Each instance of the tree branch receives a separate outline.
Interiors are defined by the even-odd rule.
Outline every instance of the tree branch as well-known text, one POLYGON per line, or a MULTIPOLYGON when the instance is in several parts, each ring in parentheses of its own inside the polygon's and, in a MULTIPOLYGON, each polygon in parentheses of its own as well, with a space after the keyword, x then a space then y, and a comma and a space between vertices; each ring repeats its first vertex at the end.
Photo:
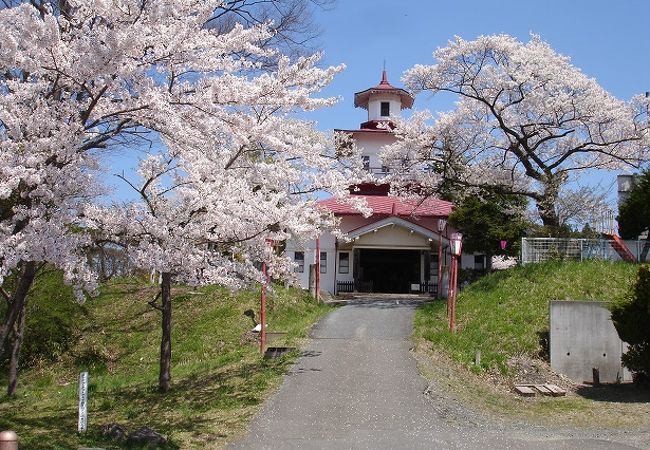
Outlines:
POLYGON ((0 294, 6 301, 8 306, 10 305, 11 301, 11 297, 6 290, 2 287, 0 287, 0 294))
POLYGON ((162 293, 162 291, 160 290, 155 297, 151 300, 146 303, 148 304, 155 309, 162 312, 163 310, 163 308, 157 304, 156 303, 156 302, 160 297, 162 293))

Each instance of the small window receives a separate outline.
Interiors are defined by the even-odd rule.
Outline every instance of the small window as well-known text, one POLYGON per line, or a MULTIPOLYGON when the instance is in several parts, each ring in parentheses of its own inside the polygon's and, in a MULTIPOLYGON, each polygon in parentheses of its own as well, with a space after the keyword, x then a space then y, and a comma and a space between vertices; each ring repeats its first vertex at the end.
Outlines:
POLYGON ((478 270, 482 270, 485 269, 485 256, 483 255, 475 255, 474 258, 474 268, 478 270))
POLYGON ((348 274, 349 272, 349 253, 345 252, 346 253, 340 253, 339 256, 339 268, 338 272, 341 274, 348 274))
POLYGON ((436 253, 430 253, 430 268, 429 275, 431 279, 435 279, 437 282, 438 272, 438 254, 436 253))
POLYGON ((363 163, 363 167, 365 170, 369 170, 370 166, 370 156, 362 156, 363 163))
POLYGON ((320 273, 323 274, 327 273, 327 252, 320 252, 320 273))
POLYGON ((303 273, 304 271, 304 252, 294 252, 294 261, 297 265, 295 269, 295 271, 299 273, 303 273))
POLYGON ((381 102, 381 104, 380 106, 381 110, 380 114, 382 117, 386 117, 390 116, 390 103, 388 102, 381 102))

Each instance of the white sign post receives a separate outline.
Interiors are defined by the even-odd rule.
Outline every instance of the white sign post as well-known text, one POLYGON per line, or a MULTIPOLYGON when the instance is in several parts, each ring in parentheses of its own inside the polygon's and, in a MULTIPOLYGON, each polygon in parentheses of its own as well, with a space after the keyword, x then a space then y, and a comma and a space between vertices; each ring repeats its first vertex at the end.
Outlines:
POLYGON ((79 391, 79 409, 78 428, 78 432, 85 432, 87 428, 87 410, 88 388, 88 372, 80 372, 79 391))

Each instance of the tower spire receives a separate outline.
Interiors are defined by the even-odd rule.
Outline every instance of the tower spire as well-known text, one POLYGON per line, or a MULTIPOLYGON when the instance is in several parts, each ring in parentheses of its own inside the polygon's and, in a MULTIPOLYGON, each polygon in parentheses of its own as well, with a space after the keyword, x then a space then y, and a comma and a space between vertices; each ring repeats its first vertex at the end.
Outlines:
POLYGON ((386 68, 386 62, 385 57, 383 63, 382 78, 380 84, 381 85, 390 85, 390 83, 388 81, 387 73, 386 68))

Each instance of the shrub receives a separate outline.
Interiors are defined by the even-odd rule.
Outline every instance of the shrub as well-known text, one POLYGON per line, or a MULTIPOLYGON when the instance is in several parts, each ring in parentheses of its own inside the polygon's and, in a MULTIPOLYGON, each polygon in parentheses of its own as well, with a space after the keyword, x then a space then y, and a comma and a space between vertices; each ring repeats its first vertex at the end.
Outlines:
MULTIPOLYGON (((51 270, 39 275, 28 297, 25 331, 21 354, 21 366, 28 366, 37 361, 54 361, 67 351, 78 339, 80 335, 80 329, 86 313, 85 308, 77 303, 71 287, 64 284, 62 275, 60 271, 51 270)), ((0 361, 0 371, 7 362, 7 352, 3 361, 0 361)), ((0 316, 4 316, 4 308, 0 308, 0 316)))
POLYGON ((627 298, 612 305, 612 319, 620 338, 631 346, 622 359, 624 366, 634 373, 635 380, 641 382, 650 382, 650 265, 644 265, 639 268, 636 282, 631 293, 627 298))

